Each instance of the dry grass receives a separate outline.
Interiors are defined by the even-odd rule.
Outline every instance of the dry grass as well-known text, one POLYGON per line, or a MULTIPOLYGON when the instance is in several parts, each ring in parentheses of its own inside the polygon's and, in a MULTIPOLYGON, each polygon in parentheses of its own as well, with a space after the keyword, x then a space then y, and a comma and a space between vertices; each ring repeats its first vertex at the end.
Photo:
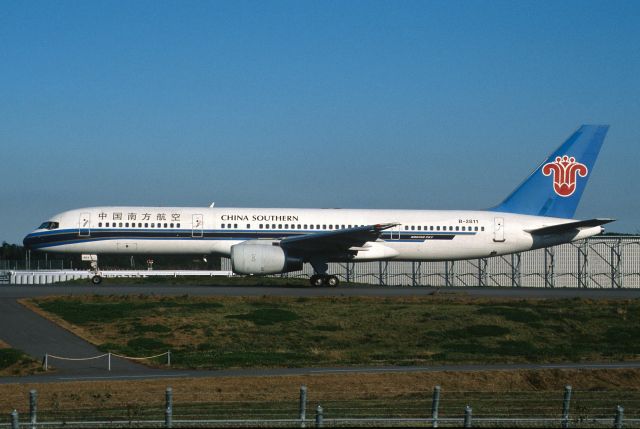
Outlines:
POLYGON ((173 387, 175 404, 183 404, 246 401, 297 401, 300 385, 307 385, 310 403, 319 403, 326 400, 355 400, 394 399, 410 397, 429 399, 434 385, 441 385, 443 396, 453 392, 521 392, 554 391, 560 395, 564 386, 570 383, 575 391, 605 390, 610 391, 640 391, 640 370, 632 369, 611 370, 557 370, 470 372, 408 372, 351 374, 347 373, 298 376, 258 377, 229 377, 127 381, 102 381, 31 384, 20 383, 0 385, 0 410, 16 409, 24 413, 28 408, 28 394, 31 389, 37 389, 40 409, 74 409, 100 407, 120 407, 132 404, 153 407, 162 407, 166 387, 173 387))

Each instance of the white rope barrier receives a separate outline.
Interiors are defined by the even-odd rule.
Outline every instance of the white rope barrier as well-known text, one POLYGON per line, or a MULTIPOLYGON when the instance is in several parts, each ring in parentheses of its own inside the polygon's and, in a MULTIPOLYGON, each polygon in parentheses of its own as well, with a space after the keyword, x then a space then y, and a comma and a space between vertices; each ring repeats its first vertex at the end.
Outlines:
POLYGON ((106 353, 101 355, 93 357, 81 358, 71 358, 61 357, 49 354, 47 354, 48 358, 52 358, 61 360, 72 361, 80 361, 98 359, 104 357, 108 355, 108 353, 106 353))
POLYGON ((75 358, 63 357, 49 354, 45 353, 43 361, 44 370, 47 371, 49 364, 49 359, 51 358, 66 361, 85 361, 98 359, 102 358, 107 357, 108 361, 108 370, 111 371, 111 358, 112 356, 121 358, 129 360, 136 360, 138 361, 152 359, 167 355, 167 366, 171 366, 171 350, 163 353, 151 356, 145 357, 134 357, 122 355, 110 352, 95 356, 83 358, 75 358))
POLYGON ((133 360, 140 360, 151 359, 167 355, 171 354, 170 353, 170 351, 156 355, 147 357, 133 357, 121 355, 115 353, 111 353, 113 357, 114 356, 126 359, 133 360))

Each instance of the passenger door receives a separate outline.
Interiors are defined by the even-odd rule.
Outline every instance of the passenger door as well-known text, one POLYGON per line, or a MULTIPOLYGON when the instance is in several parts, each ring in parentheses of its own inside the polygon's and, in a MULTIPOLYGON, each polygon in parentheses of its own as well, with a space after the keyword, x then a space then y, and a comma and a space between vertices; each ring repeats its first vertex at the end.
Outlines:
POLYGON ((203 236, 203 215, 201 214, 196 214, 192 215, 192 237, 197 238, 202 238, 203 236))
POLYGON ((82 213, 80 214, 79 223, 79 230, 78 235, 81 237, 88 237, 90 236, 91 214, 89 213, 82 213))
POLYGON ((494 241, 497 242, 503 242, 505 241, 504 230, 504 218, 500 217, 496 217, 495 219, 494 217, 494 241))

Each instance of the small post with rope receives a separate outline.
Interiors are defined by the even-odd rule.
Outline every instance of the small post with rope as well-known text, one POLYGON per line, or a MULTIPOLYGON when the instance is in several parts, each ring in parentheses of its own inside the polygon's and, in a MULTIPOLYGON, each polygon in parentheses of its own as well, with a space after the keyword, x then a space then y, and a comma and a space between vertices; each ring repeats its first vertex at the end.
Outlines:
POLYGON ((167 366, 170 367, 171 365, 171 353, 170 349, 167 353, 167 366))
POLYGON ((111 352, 108 352, 108 371, 111 371, 111 352))
POLYGON ((48 369, 48 353, 45 353, 43 361, 44 370, 47 371, 48 369))

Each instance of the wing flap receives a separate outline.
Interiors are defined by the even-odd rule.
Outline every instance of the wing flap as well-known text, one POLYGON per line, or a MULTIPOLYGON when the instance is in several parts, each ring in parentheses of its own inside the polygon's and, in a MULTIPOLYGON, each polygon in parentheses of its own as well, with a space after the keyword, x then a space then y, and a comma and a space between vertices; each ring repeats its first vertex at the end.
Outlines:
POLYGON ((615 219, 601 218, 577 221, 559 224, 526 230, 525 231, 535 235, 558 234, 578 229, 594 227, 603 225, 614 221, 615 219))

